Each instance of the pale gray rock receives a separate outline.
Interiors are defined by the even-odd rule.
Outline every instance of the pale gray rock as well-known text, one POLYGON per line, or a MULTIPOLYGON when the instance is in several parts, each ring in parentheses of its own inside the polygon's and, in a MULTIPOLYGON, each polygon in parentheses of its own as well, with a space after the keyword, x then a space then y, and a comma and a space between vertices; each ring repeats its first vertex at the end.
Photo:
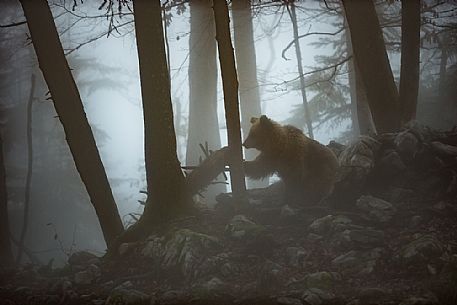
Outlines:
POLYGON ((303 303, 300 299, 289 297, 282 296, 284 297, 278 297, 276 301, 278 305, 302 305, 303 303))
POLYGON ((397 254, 397 258, 405 262, 410 263, 424 262, 426 263, 433 259, 440 257, 444 249, 444 245, 437 239, 435 235, 431 234, 420 234, 418 233, 413 236, 414 239, 409 243, 400 249, 399 253, 397 254))
POLYGON ((233 238, 256 237, 261 233, 265 231, 265 227, 261 225, 257 224, 243 215, 235 215, 232 219, 226 226, 225 231, 233 238))
POLYGON ((352 250, 339 256, 332 260, 332 264, 337 267, 343 269, 344 272, 353 273, 364 274, 368 274, 372 273, 376 265, 378 260, 381 256, 382 252, 382 248, 375 248, 373 249, 364 251, 360 251, 352 250))
POLYGON ((310 288, 328 289, 332 288, 335 284, 337 282, 341 280, 341 275, 335 272, 331 272, 323 271, 322 272, 318 272, 309 274, 305 276, 305 282, 307 287, 310 288))
POLYGON ((395 207, 390 203, 382 199, 371 196, 362 196, 358 199, 356 204, 358 208, 367 213, 370 218, 378 222, 382 223, 387 222, 391 220, 396 211, 395 207))
POLYGON ((304 248, 300 247, 289 247, 287 248, 286 249, 286 253, 287 263, 291 266, 297 267, 302 266, 304 258, 306 253, 304 248))
POLYGON ((409 160, 413 159, 415 155, 419 148, 420 142, 416 135, 409 130, 404 130, 406 131, 399 132, 396 136, 394 140, 394 142, 396 149, 402 156, 404 159, 409 160))
POLYGON ((129 305, 148 304, 150 299, 149 295, 137 290, 133 289, 119 288, 115 288, 117 289, 113 289, 106 301, 104 305, 119 305, 117 304, 129 305))
POLYGON ((304 304, 311 305, 315 305, 328 304, 331 300, 335 298, 335 296, 332 292, 325 290, 317 288, 309 288, 304 291, 302 295, 302 299, 304 302, 304 304))
POLYGON ((172 237, 168 240, 163 248, 163 251, 161 263, 164 268, 179 269, 186 278, 189 279, 197 275, 199 266, 208 257, 210 253, 221 249, 221 245, 217 238, 204 234, 195 232, 187 229, 182 229, 173 233, 172 237))
POLYGON ((310 231, 316 234, 322 235, 326 235, 337 231, 341 231, 345 229, 351 225, 352 220, 346 216, 342 215, 328 215, 317 219, 312 222, 309 226, 310 231))

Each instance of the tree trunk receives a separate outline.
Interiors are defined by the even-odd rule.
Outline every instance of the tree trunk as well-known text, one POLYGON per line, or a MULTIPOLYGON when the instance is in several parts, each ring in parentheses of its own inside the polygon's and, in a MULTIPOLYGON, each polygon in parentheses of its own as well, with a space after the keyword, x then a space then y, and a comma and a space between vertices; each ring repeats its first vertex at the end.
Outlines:
POLYGON ((100 156, 89 124, 84 111, 80 96, 64 55, 63 51, 48 3, 44 0, 20 0, 22 5, 40 67, 49 89, 59 118, 65 130, 66 138, 75 162, 76 167, 87 190, 97 214, 108 247, 123 230, 123 227, 100 156))
POLYGON ((371 1, 343 0, 347 21, 350 29, 352 42, 356 63, 360 72, 360 76, 365 87, 369 105, 377 131, 381 133, 395 131, 400 127, 400 117, 398 101, 398 92, 395 83, 384 43, 383 36, 373 2, 371 1))
POLYGON ((347 55, 352 57, 348 62, 348 80, 350 93, 351 105, 351 111, 352 131, 354 138, 361 134, 358 120, 359 121, 357 113, 357 103, 358 103, 355 71, 354 56, 353 56, 351 43, 349 39, 350 35, 349 31, 346 31, 346 35, 347 55))
POLYGON ((4 158, 3 143, 2 134, 0 131, 0 267, 2 268, 7 267, 11 267, 13 264, 13 256, 11 247, 10 232, 7 201, 8 201, 6 182, 5 160, 4 158))
POLYGON ((216 37, 219 53, 219 58, 221 70, 223 86, 225 113, 228 138, 228 144, 229 148, 228 161, 230 168, 230 175, 232 191, 235 196, 240 198, 244 198, 246 190, 244 173, 242 165, 243 158, 242 155, 240 121, 238 94, 238 83, 233 50, 230 33, 229 16, 227 4, 225 0, 216 0, 213 4, 216 28, 216 37))
POLYGON ((144 212, 138 223, 138 227, 146 234, 158 222, 163 222, 175 216, 182 211, 190 201, 185 191, 185 181, 176 152, 176 139, 173 121, 173 113, 163 31, 160 0, 133 0, 134 17, 139 63, 144 119, 144 127, 145 159, 148 197, 144 212))
POLYGON ((370 109, 370 105, 368 104, 368 100, 366 92, 365 85, 362 80, 361 75, 360 69, 359 69, 356 61, 354 61, 354 68, 356 92, 356 108, 358 123, 359 131, 361 135, 368 135, 376 132, 376 128, 372 117, 372 113, 370 109))
POLYGON ((366 91, 364 85, 361 80, 360 73, 355 60, 355 56, 353 52, 352 43, 349 28, 346 26, 346 34, 347 56, 353 56, 348 62, 348 72, 351 101, 351 114, 353 125, 354 135, 367 135, 371 133, 375 133, 375 129, 371 114, 370 108, 367 101, 366 91))
POLYGON ((358 115, 358 104, 359 100, 357 98, 357 90, 363 89, 356 86, 356 80, 355 61, 353 51, 350 31, 347 22, 346 18, 345 19, 344 23, 345 29, 345 33, 344 31, 347 53, 347 57, 352 56, 352 58, 348 61, 347 65, 348 71, 348 80, 350 93, 351 105, 351 115, 353 136, 356 137, 362 134, 361 132, 359 120, 358 115))
POLYGON ((305 123, 307 127, 308 132, 308 136, 312 139, 314 139, 312 123, 307 100, 305 85, 304 73, 303 68, 301 51, 299 41, 299 37, 297 21, 295 3, 293 0, 290 4, 290 10, 287 6, 292 24, 293 29, 294 43, 298 69, 299 74, 300 86, 302 98, 304 109, 305 123))
POLYGON ((16 264, 20 264, 21 260, 27 232, 29 219, 30 201, 31 186, 33 169, 33 150, 32 127, 32 113, 34 96, 35 86, 35 76, 36 75, 32 74, 31 81, 31 87, 28 101, 27 106, 27 146, 28 160, 26 181, 25 188, 23 220, 21 232, 19 240, 18 252, 16 260, 16 264))
MULTIPOLYGON (((251 125, 250 121, 251 117, 260 117, 261 113, 261 106, 256 64, 256 53, 255 49, 253 28, 251 6, 251 0, 234 0, 232 3, 232 14, 234 34, 235 58, 236 56, 237 69, 239 80, 239 90, 241 117, 241 125, 244 138, 248 135, 251 125)), ((268 184, 268 180, 256 180, 248 179, 248 188, 255 188, 266 187, 268 184)), ((244 155, 247 160, 253 160, 259 154, 254 150, 250 150, 244 149, 244 155)))
POLYGON ((174 123, 176 134, 177 148, 177 152, 178 160, 185 160, 185 154, 183 146, 185 145, 180 145, 179 142, 180 136, 183 136, 182 129, 182 108, 180 100, 176 98, 174 102, 175 107, 174 110, 174 123))
POLYGON ((409 0, 402 0, 402 23, 401 56, 401 68, 399 92, 400 92, 401 117, 402 123, 405 123, 415 119, 419 84, 419 76, 420 46, 421 4, 420 0, 413 1, 409 0))
POLYGON ((447 44, 445 39, 444 42, 440 42, 441 56, 440 60, 439 81, 439 89, 438 87, 439 92, 438 94, 442 101, 441 100, 441 103, 444 99, 446 88, 446 81, 447 67, 448 57, 447 44))
MULTIPOLYGON (((214 18, 211 0, 192 0, 189 2, 190 8, 190 27, 189 50, 189 68, 188 73, 189 77, 189 127, 186 157, 186 165, 198 165, 200 158, 204 159, 204 154, 199 145, 207 142, 209 149, 216 150, 220 148, 221 144, 217 112, 217 68, 216 47, 214 23, 214 18)), ((218 184, 214 185, 210 185, 203 194, 208 201, 214 200, 214 196, 226 191, 225 185, 218 184)))

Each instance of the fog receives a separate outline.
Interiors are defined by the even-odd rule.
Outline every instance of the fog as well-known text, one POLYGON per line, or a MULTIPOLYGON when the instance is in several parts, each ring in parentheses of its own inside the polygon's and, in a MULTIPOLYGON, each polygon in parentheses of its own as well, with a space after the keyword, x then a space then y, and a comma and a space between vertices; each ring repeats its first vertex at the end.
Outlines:
MULTIPOLYGON (((47 89, 28 35, 27 24, 12 27, 0 29, 1 68, 0 117, 4 135, 11 229, 13 236, 19 237, 23 221, 24 189, 27 170, 26 107, 31 87, 30 77, 33 72, 36 77, 32 115, 33 162, 29 224, 25 244, 43 263, 54 257, 60 265, 72 251, 80 249, 103 253, 105 246, 97 219, 71 157, 62 127, 47 93, 47 89)), ((114 17, 114 29, 109 30, 110 18, 102 17, 104 9, 98 10, 101 1, 84 1, 73 8, 73 1, 49 1, 67 58, 78 87, 89 122, 92 127, 101 156, 124 226, 128 226, 142 214, 146 188, 144 159, 143 120, 137 51, 132 13, 128 12, 121 18, 114 17)), ((284 49, 293 40, 292 25, 287 11, 283 6, 258 4, 253 9, 253 22, 257 72, 262 113, 279 122, 297 125, 303 103, 298 83, 297 62, 293 46, 282 55, 284 49)), ((177 155, 182 165, 195 166, 199 164, 186 164, 189 106, 189 81, 188 77, 189 55, 189 6, 186 2, 171 8, 165 12, 173 17, 167 21, 166 34, 177 142, 177 155)), ((331 65, 325 63, 325 57, 337 53, 344 54, 344 36, 338 34, 333 36, 311 35, 300 40, 304 74, 331 65)), ((329 33, 337 31, 343 23, 342 16, 319 14, 324 6, 320 1, 300 1, 297 5, 298 28, 301 34, 316 32, 329 33)), ((334 117, 325 122, 314 121, 314 139, 327 145, 332 139, 345 144, 351 140, 351 116, 346 114, 340 117, 334 117)), ((14 1, 3 1, 0 10, 0 24, 7 24, 24 19, 20 5, 14 1)), ((218 67, 217 108, 221 145, 226 146, 227 140, 221 78, 218 67)), ((432 50, 423 49, 421 62, 428 76, 439 72, 438 58, 432 50)), ((331 86, 349 87, 347 69, 343 65, 336 70, 331 86)), ((390 48, 388 52, 395 79, 399 78, 400 55, 398 49, 390 48)), ((380 4, 379 11, 399 11, 400 1, 390 5, 380 4)), ((341 95, 346 104, 351 104, 349 90, 342 90, 341 95)), ((307 92, 308 102, 320 93, 310 88, 307 92)), ((210 206, 214 206, 215 198, 198 198, 210 206)), ((400 31, 399 27, 384 29, 387 37, 393 31, 400 31)), ((303 119, 298 127, 307 132, 303 119)))

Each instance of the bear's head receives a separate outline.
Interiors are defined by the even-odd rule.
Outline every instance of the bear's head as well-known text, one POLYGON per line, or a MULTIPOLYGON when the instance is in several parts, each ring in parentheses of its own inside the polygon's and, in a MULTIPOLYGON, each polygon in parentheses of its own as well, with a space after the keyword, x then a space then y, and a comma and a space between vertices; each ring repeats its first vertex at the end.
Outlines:
POLYGON ((272 137, 272 133, 275 123, 275 122, 270 119, 265 115, 263 115, 259 118, 252 117, 250 121, 252 125, 251 126, 249 133, 243 144, 244 148, 254 148, 261 151, 265 151, 271 145, 272 137))

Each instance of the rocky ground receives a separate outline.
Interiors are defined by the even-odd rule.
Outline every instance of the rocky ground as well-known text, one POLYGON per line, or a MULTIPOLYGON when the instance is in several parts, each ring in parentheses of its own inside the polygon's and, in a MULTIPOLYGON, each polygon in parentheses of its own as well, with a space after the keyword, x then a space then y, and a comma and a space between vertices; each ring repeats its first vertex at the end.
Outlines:
POLYGON ((457 304, 457 132, 439 133, 420 126, 412 126, 399 133, 362 138, 347 147, 332 143, 342 165, 338 184, 333 196, 319 206, 291 207, 283 202, 280 185, 249 191, 249 203, 243 206, 229 194, 220 194, 215 210, 202 210, 201 215, 176 220, 163 234, 159 232, 140 242, 120 245, 118 260, 107 260, 85 252, 74 253, 64 268, 53 269, 48 266, 28 266, 18 271, 4 271, 0 278, 0 304, 280 304, 287 305, 352 304, 400 304, 404 305, 457 304))

